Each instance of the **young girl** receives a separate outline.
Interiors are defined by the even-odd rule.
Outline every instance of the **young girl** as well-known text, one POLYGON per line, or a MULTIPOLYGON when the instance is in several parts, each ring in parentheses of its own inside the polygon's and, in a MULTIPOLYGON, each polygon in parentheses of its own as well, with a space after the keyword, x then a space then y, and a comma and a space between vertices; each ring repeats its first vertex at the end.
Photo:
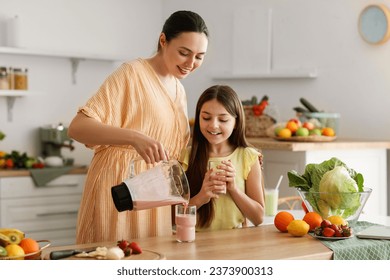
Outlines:
POLYGON ((245 118, 241 102, 234 90, 228 86, 216 85, 205 90, 200 97, 197 104, 192 143, 191 148, 187 149, 182 157, 182 163, 189 181, 191 195, 190 204, 197 206, 198 212, 197 230, 215 230, 236 228, 245 225, 246 217, 255 225, 261 224, 263 220, 264 208, 264 200, 260 160, 261 154, 253 148, 249 147, 245 137, 245 118), (208 170, 208 163, 211 159, 221 161, 220 165, 215 168, 208 170), (226 195, 221 193, 226 187, 226 195))

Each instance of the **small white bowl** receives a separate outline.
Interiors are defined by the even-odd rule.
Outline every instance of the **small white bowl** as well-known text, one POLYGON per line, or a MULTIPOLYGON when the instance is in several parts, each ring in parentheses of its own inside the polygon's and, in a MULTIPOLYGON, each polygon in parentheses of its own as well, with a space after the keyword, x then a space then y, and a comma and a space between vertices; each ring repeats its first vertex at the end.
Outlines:
POLYGON ((44 163, 45 161, 45 165, 51 167, 59 167, 64 165, 64 162, 62 158, 61 157, 53 156, 48 156, 50 157, 46 157, 44 163))

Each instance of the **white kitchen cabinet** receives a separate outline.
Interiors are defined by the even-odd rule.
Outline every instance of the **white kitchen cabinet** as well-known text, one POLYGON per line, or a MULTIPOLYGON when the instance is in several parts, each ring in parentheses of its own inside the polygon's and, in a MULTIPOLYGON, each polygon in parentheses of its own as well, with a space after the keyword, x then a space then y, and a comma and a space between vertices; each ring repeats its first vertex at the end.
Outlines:
POLYGON ((0 178, 0 227, 17 228, 25 232, 26 236, 39 240, 50 240, 53 246, 62 245, 75 244, 77 216, 86 174, 70 174, 68 175, 63 175, 49 182, 46 186, 36 187, 30 176, 12 177, 8 177, 0 178))
MULTIPOLYGON (((317 78, 318 74, 317 67, 311 67, 307 65, 313 64, 305 61, 305 53, 292 56, 296 59, 300 58, 301 61, 291 61, 291 53, 286 57, 281 50, 281 46, 289 45, 284 38, 286 37, 286 29, 291 29, 292 24, 286 24, 286 18, 291 18, 291 11, 282 8, 274 9, 257 9, 251 6, 244 5, 235 10, 233 17, 232 42, 232 65, 230 70, 220 71, 213 76, 214 79, 229 80, 277 79, 298 79, 296 78, 310 79, 317 78), (247 36, 249 31, 254 36, 247 36)), ((301 31, 292 29, 291 32, 296 33, 301 31)), ((303 19, 302 27, 305 29, 305 22, 303 19)), ((299 50, 296 54, 300 53, 299 50)))

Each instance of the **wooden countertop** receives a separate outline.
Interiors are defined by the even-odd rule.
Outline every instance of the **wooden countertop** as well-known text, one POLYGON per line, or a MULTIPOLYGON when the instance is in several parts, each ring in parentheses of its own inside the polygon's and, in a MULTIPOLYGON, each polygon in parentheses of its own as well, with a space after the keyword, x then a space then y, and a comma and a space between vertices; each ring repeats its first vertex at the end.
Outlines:
MULTIPOLYGON (((272 225, 263 225, 256 227, 208 232, 200 232, 196 234, 196 240, 191 243, 179 243, 175 240, 175 236, 155 237, 151 237, 130 240, 138 242, 142 249, 160 253, 165 256, 167 260, 265 260, 296 259, 303 260, 307 259, 314 260, 327 260, 332 259, 333 252, 325 246, 318 240, 308 235, 301 237, 294 237, 287 233, 281 233, 272 225)), ((44 250, 42 254, 43 258, 47 257, 51 251, 70 249, 78 249, 89 248, 93 246, 103 246, 110 247, 116 244, 112 242, 104 242, 102 243, 50 247, 44 250)))
POLYGON ((296 151, 306 151, 323 150, 346 149, 390 149, 390 141, 376 140, 369 140, 347 139, 337 139, 331 142, 303 142, 281 141, 271 138, 247 138, 248 142, 255 146, 256 148, 266 150, 273 150, 296 151))
MULTIPOLYGON (((4 169, 5 170, 0 170, 0 177, 14 177, 27 176, 31 176, 31 172, 27 169, 14 169, 10 170, 4 169)), ((69 174, 86 174, 88 169, 86 166, 74 166, 74 168, 67 173, 69 174)))

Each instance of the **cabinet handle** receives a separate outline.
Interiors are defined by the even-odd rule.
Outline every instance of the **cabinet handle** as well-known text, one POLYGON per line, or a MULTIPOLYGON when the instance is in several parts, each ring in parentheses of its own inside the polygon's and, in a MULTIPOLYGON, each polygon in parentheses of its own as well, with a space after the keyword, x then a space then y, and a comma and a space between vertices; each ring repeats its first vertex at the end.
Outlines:
POLYGON ((43 213, 39 213, 35 215, 38 217, 44 217, 60 215, 73 215, 78 214, 78 211, 65 211, 63 212, 59 212, 43 213))

